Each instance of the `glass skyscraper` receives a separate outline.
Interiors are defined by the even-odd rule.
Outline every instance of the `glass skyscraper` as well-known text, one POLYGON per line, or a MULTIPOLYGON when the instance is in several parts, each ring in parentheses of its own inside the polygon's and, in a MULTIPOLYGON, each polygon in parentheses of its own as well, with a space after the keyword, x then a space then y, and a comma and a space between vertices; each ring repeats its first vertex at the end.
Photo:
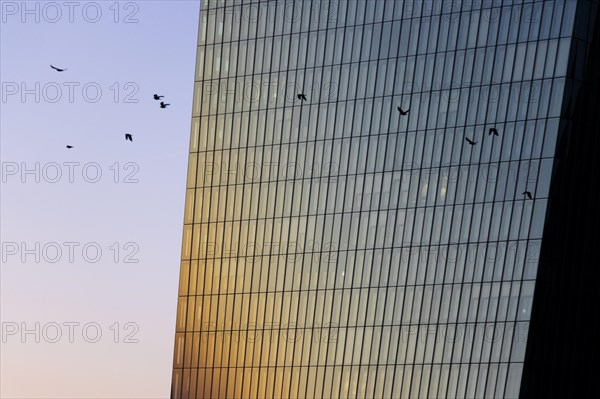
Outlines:
POLYGON ((557 149, 569 130, 568 110, 576 91, 582 89, 599 3, 595 0, 502 1, 398 0, 206 0, 201 7, 172 382, 172 398, 516 398, 520 395, 538 273, 543 268, 553 177, 562 157, 557 149))

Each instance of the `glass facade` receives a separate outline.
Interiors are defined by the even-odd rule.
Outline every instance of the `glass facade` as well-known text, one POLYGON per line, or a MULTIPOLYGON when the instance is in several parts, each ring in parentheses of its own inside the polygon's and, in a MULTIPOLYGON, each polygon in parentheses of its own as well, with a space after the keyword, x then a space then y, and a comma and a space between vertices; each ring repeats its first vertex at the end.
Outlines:
POLYGON ((285 1, 202 0, 190 148, 171 397, 175 398, 518 398, 557 139, 578 0, 514 1, 289 0, 285 1))

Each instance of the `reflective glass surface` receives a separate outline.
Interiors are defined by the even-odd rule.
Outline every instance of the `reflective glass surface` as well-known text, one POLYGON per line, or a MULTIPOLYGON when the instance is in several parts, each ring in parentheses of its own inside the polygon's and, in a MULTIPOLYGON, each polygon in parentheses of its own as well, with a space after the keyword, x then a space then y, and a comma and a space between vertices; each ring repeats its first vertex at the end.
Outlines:
POLYGON ((220 0, 202 2, 190 146, 172 387, 173 398, 518 398, 562 105, 577 1, 440 1, 360 0, 280 1, 220 0))

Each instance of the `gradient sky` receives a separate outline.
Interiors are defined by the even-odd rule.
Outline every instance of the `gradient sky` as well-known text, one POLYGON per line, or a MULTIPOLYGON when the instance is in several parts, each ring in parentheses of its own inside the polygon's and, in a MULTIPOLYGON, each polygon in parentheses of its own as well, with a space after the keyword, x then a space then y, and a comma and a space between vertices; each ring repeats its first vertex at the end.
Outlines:
POLYGON ((1 194, 1 227, 2 257, 0 288, 2 332, 0 374, 0 397, 5 398, 168 398, 170 388, 186 174, 200 1, 168 1, 119 2, 119 14, 115 23, 115 1, 76 2, 70 22, 69 8, 59 1, 61 17, 51 2, 27 2, 29 9, 39 9, 39 22, 34 14, 24 15, 21 1, 1 1, 0 66, 2 93, 0 114, 2 179, 1 194), (151 95, 161 93, 172 106, 161 110, 151 95), (48 64, 69 69, 62 73, 54 72, 48 64), (22 334, 23 327, 35 331, 38 322, 39 333, 22 334), (103 91, 97 101, 93 102, 97 86, 103 91), (76 323, 70 343, 69 322, 76 323), (133 143, 124 140, 124 133, 132 133, 133 143), (138 250, 130 259, 138 263, 126 263, 125 257, 138 250), (102 14, 94 24, 97 4, 102 14), (22 99, 22 87, 32 91, 22 99), (40 171, 23 175, 23 168, 34 170, 40 171), (98 169, 102 174, 98 182, 93 182, 98 169), (102 334, 94 344, 96 327, 102 334), (95 248, 103 251, 96 262, 95 248), (71 182, 68 163, 73 161, 71 182), (24 249, 33 250, 23 260, 24 249), (132 23, 123 22, 129 15, 132 23), (83 325, 89 324, 84 336, 83 325), (74 249, 70 260, 69 247, 74 249))

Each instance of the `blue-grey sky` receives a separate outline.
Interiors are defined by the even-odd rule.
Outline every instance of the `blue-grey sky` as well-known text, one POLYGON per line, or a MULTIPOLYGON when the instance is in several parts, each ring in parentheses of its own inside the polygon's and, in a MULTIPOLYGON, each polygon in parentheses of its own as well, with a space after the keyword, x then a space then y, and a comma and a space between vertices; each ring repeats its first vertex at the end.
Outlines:
POLYGON ((1 1, 0 66, 2 92, 0 116, 2 177, 1 204, 2 265, 0 287, 2 334, 0 397, 11 398, 166 398, 169 394, 190 123, 199 13, 199 1, 152 1, 43 2, 1 1), (161 93, 172 106, 161 110, 151 95, 161 93), (52 70, 49 65, 69 69, 61 73, 52 70), (133 142, 124 141, 124 133, 133 134, 133 142))

